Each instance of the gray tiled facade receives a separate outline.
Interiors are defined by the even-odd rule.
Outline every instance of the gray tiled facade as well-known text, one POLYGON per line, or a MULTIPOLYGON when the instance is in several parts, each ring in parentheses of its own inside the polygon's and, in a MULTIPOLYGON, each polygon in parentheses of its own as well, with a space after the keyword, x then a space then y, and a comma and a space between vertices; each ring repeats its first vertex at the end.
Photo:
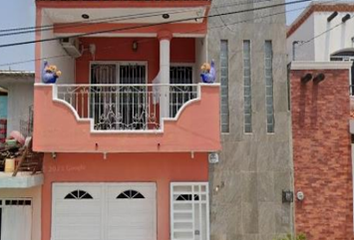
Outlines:
MULTIPOLYGON (((217 68, 220 63, 220 40, 228 40, 229 74, 228 78, 229 102, 229 133, 222 133, 222 145, 223 149, 220 154, 220 163, 210 165, 211 218, 211 240, 270 240, 279 235, 293 232, 293 213, 292 204, 282 202, 282 190, 293 190, 292 154, 291 149, 291 123, 290 112, 288 108, 288 89, 286 61, 286 41, 285 6, 265 10, 242 13, 220 17, 209 18, 208 43, 208 59, 215 59, 217 68), (252 133, 245 133, 244 126, 244 109, 243 40, 249 40, 251 44, 252 133), (264 61, 265 57, 264 45, 267 40, 272 40, 273 56, 273 75, 274 127, 274 133, 267 133, 266 96, 265 73, 264 61), (275 16, 266 17, 271 14, 275 16), (224 25, 228 27, 218 27, 224 25)), ((250 0, 243 1, 225 0, 214 0, 210 15, 255 8, 272 4, 282 3, 285 1, 264 1, 250 4, 250 0)), ((217 77, 220 79, 220 70, 217 77)))

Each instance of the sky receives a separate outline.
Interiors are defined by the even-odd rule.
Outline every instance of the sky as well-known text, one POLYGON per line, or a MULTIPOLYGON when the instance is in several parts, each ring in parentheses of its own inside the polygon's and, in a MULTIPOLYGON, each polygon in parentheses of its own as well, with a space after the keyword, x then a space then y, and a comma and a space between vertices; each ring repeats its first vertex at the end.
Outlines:
MULTIPOLYGON (((0 9, 0 30, 13 28, 30 27, 35 25, 35 6, 34 4, 35 0, 7 0, 0 9)), ((7 70, 11 67, 11 70, 21 70, 34 71, 34 61, 30 62, 8 66, 3 66, 1 65, 17 62, 32 60, 34 59, 34 44, 25 45, 5 48, 0 48, 0 69, 7 70)), ((309 3, 302 3, 300 4, 288 5, 286 9, 287 13, 287 24, 291 24, 294 20, 303 10, 309 3), (301 8, 300 10, 293 11, 294 9, 298 9, 301 8)), ((15 42, 20 42, 30 40, 34 40, 34 33, 29 34, 3 37, 0 37, 0 44, 3 44, 15 42)), ((286 0, 286 2, 295 1, 293 0, 286 0)), ((233 0, 236 2, 240 0, 233 0)))

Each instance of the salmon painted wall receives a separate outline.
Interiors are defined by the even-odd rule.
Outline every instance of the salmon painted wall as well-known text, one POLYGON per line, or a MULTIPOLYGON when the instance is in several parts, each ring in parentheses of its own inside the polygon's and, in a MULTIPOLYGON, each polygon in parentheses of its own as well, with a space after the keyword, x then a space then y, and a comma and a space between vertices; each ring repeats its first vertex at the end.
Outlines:
MULTIPOLYGON (((81 57, 76 60, 76 82, 82 84, 89 83, 90 61, 146 61, 148 65, 148 82, 151 83, 158 73, 159 69, 159 42, 157 38, 108 38, 99 37, 95 38, 81 38, 80 41, 86 49, 91 44, 96 44, 96 50, 95 59, 92 58, 91 54, 86 50, 82 57, 81 57), (133 41, 138 41, 138 49, 135 53, 131 47, 133 41)), ((171 40, 171 63, 195 63, 195 38, 176 38, 171 40)))
POLYGON ((52 183, 57 182, 156 182, 157 186, 157 240, 169 240, 170 218, 170 182, 179 182, 208 181, 208 162, 206 153, 196 153, 193 158, 190 153, 152 154, 108 154, 106 159, 103 158, 103 154, 61 154, 59 153, 54 161, 50 154, 45 154, 43 166, 45 178, 42 190, 42 240, 50 240, 51 234, 51 225, 52 183))
POLYGON ((126 153, 135 152, 201 152, 218 151, 221 149, 220 140, 220 103, 219 99, 220 95, 220 91, 219 84, 201 84, 201 96, 200 100, 194 100, 189 102, 181 111, 177 120, 165 120, 164 125, 163 132, 138 133, 120 132, 113 132, 99 133, 91 132, 91 124, 89 120, 82 120, 78 121, 75 116, 73 110, 61 101, 53 101, 53 85, 39 84, 35 86, 34 102, 35 106, 34 113, 34 117, 33 150, 43 152, 66 152, 70 153, 77 152, 86 153, 107 152, 126 153))

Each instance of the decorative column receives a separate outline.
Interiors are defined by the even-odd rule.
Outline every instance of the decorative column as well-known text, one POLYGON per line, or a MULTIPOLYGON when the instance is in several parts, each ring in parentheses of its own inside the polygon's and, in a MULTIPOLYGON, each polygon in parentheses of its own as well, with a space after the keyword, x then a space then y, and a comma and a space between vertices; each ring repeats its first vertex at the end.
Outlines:
POLYGON ((163 86, 160 89, 161 96, 160 101, 160 118, 167 118, 169 117, 170 97, 170 89, 168 85, 169 83, 170 85, 170 43, 172 36, 171 32, 167 31, 160 31, 158 34, 158 38, 160 42, 160 70, 159 74, 160 78, 160 82, 163 86))

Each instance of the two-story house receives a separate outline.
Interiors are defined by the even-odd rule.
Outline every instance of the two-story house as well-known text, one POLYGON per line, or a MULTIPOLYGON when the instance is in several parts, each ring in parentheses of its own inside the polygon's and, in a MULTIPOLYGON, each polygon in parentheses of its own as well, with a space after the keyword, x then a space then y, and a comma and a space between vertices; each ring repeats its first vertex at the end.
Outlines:
POLYGON ((354 130, 352 90, 353 79, 354 35, 354 25, 353 16, 354 6, 352 2, 339 3, 335 2, 317 2, 310 5, 294 22, 289 28, 287 34, 288 57, 291 62, 290 69, 292 129, 295 203, 295 223, 296 231, 305 233, 309 239, 353 239, 353 231, 353 138, 354 130))
POLYGON ((46 59, 63 72, 56 84, 41 84, 42 62, 36 62, 36 81, 34 89, 34 119, 33 150, 44 153, 43 170, 45 176, 41 194, 41 239, 46 240, 113 239, 120 240, 209 239, 209 215, 208 158, 213 158, 220 149, 219 99, 220 91, 218 84, 201 84, 199 76, 201 64, 207 60, 207 44, 206 37, 208 24, 207 15, 211 4, 210 0, 180 1, 58 1, 36 0, 36 27, 53 26, 36 32, 36 58, 46 59), (48 55, 61 57, 49 59, 48 55))

